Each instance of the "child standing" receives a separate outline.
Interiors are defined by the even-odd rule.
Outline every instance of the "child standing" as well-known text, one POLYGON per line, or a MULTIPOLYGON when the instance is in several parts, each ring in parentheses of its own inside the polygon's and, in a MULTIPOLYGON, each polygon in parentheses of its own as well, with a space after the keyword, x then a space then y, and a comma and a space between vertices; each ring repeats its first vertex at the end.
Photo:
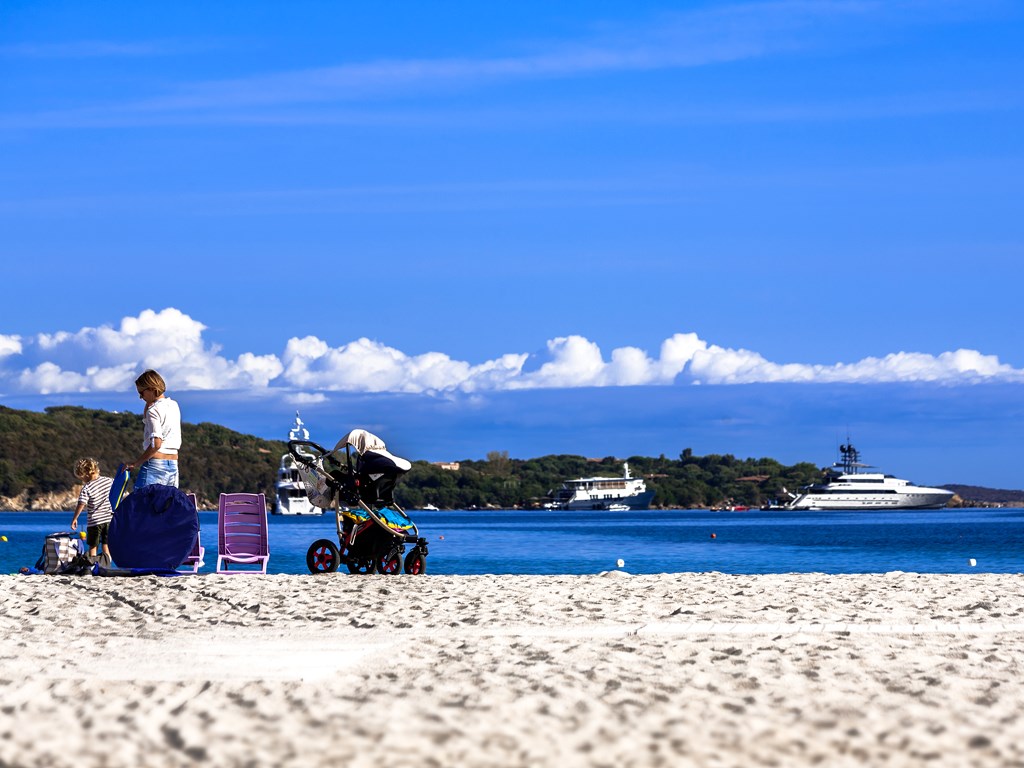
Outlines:
POLYGON ((97 554, 97 545, 101 545, 103 554, 108 562, 110 558, 108 543, 108 530, 113 513, 109 500, 109 496, 113 480, 100 474, 98 462, 92 458, 82 458, 75 464, 75 477, 84 482, 71 525, 72 530, 76 529, 79 516, 84 509, 88 510, 86 539, 89 550, 88 554, 91 560, 95 561, 97 554))

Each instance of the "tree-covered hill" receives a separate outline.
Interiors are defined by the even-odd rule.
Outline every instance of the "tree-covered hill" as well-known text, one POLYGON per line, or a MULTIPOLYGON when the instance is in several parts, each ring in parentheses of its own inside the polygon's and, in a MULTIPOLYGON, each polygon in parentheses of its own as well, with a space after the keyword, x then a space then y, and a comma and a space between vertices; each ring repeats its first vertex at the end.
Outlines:
MULTIPOLYGON (((666 456, 592 459, 571 455, 552 455, 529 459, 511 459, 505 451, 492 451, 485 460, 462 460, 454 471, 426 461, 414 461, 412 470, 401 479, 396 495, 406 508, 419 508, 429 504, 448 509, 485 508, 528 508, 541 506, 566 479, 590 476, 621 476, 625 459, 633 475, 645 478, 649 488, 655 491, 653 506, 665 508, 705 508, 728 504, 756 507, 821 478, 821 470, 810 462, 786 466, 770 458, 738 458, 729 454, 697 456, 687 447, 675 459, 666 456)), ((70 406, 52 407, 41 413, 0 407, 0 508, 66 508, 77 483, 72 471, 76 459, 88 455, 98 459, 104 472, 111 475, 119 463, 138 456, 143 429, 140 413, 115 413, 70 406)), ((182 488, 196 493, 204 507, 214 507, 220 492, 264 492, 272 502, 275 474, 286 443, 242 434, 211 423, 183 424, 183 447, 180 471, 182 488)), ((1012 503, 1024 493, 1007 491, 984 493, 987 489, 955 486, 968 505, 973 500, 1012 503)))
POLYGON ((695 456, 687 448, 677 459, 634 456, 627 459, 609 457, 597 460, 571 455, 554 455, 525 460, 511 459, 503 452, 492 452, 485 461, 461 461, 458 471, 449 471, 425 462, 416 462, 400 486, 401 500, 410 508, 431 504, 439 507, 462 508, 494 506, 504 508, 540 506, 565 479, 594 476, 618 477, 622 475, 624 461, 628 461, 632 476, 645 478, 649 489, 656 491, 652 506, 668 508, 704 508, 727 503, 754 507, 781 496, 783 487, 794 489, 817 478, 821 471, 813 465, 804 463, 786 467, 771 459, 738 459, 730 455, 695 456))
MULTIPOLYGON (((120 463, 138 455, 143 423, 139 413, 116 413, 71 406, 52 407, 41 413, 0 407, 0 497, 20 500, 24 507, 41 498, 65 496, 77 486, 72 467, 79 456, 95 456, 104 472, 110 475, 120 463)), ((429 504, 444 508, 539 507, 565 479, 583 476, 621 476, 623 459, 608 457, 599 461, 571 455, 549 456, 525 460, 508 458, 507 452, 494 451, 484 460, 462 460, 456 472, 425 461, 417 461, 399 485, 399 498, 409 509, 429 504)), ((633 456, 628 459, 633 475, 646 477, 649 487, 655 490, 654 505, 662 507, 705 507, 728 502, 751 506, 779 496, 783 486, 793 489, 816 478, 819 469, 809 463, 786 467, 771 459, 738 459, 730 455, 694 456, 688 448, 677 459, 633 456)), ((207 506, 215 503, 220 493, 236 491, 264 492, 272 500, 274 476, 286 443, 247 436, 211 423, 187 424, 183 424, 183 447, 180 470, 181 488, 195 492, 207 506)))
MULTIPOLYGON (((120 463, 134 459, 141 452, 142 418, 140 413, 119 413, 68 406, 46 408, 44 413, 16 410, 0 406, 0 497, 34 499, 65 494, 79 484, 73 473, 75 461, 85 455, 98 459, 103 474, 111 475, 120 463)), ((180 472, 182 488, 194 492, 207 505, 215 503, 221 492, 239 491, 262 492, 272 499, 274 478, 285 444, 238 433, 212 423, 190 424, 182 424, 183 444, 180 472)))
POLYGON ((997 505, 1002 506, 1024 506, 1024 490, 1014 490, 996 489, 967 485, 949 484, 942 487, 953 492, 959 497, 979 506, 997 505))

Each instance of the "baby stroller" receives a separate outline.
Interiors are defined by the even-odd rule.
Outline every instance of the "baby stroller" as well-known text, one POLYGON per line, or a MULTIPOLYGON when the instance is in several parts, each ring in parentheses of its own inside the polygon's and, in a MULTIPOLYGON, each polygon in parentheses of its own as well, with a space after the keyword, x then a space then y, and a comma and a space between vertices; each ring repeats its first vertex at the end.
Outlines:
POLYGON ((290 440, 287 447, 295 461, 310 502, 317 507, 335 510, 338 544, 327 538, 315 541, 307 550, 307 566, 313 574, 335 572, 343 562, 351 573, 399 574, 402 570, 410 574, 426 573, 427 540, 419 536, 416 525, 394 500, 393 491, 398 477, 412 467, 408 461, 389 453, 381 439, 363 429, 354 429, 330 451, 309 440, 290 440), (406 544, 413 546, 405 555, 406 544))

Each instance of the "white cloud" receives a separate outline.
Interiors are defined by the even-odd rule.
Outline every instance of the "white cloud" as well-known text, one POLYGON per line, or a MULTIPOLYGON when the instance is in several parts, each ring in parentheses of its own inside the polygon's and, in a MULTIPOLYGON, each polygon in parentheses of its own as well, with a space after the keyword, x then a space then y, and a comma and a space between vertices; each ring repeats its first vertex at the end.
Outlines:
POLYGON ((314 336, 290 338, 279 358, 274 352, 246 352, 231 360, 220 353, 220 347, 204 337, 207 327, 177 309, 169 308, 124 318, 118 325, 24 336, 0 335, 0 385, 18 394, 41 394, 128 391, 141 370, 154 367, 164 375, 171 391, 236 389, 280 395, 293 405, 325 402, 330 392, 464 393, 533 389, 705 384, 718 385, 769 383, 844 383, 925 382, 939 384, 972 384, 988 382, 1024 382, 1024 371, 975 350, 961 349, 939 353, 900 352, 830 365, 774 362, 755 351, 722 347, 706 342, 693 333, 677 333, 663 342, 656 357, 637 347, 622 346, 605 355, 597 344, 582 336, 572 335, 549 340, 543 354, 508 353, 478 364, 457 360, 438 350, 414 355, 365 337, 336 347, 314 336))
POLYGON ((551 359, 541 365, 537 371, 524 375, 517 384, 517 388, 564 388, 584 386, 594 386, 602 384, 605 365, 599 347, 582 336, 574 336, 555 338, 548 342, 547 347, 551 359))
POLYGON ((117 328, 107 325, 70 332, 43 333, 22 339, 20 348, 0 359, 0 377, 10 380, 21 393, 87 392, 129 390, 138 374, 149 367, 160 371, 168 382, 169 389, 186 390, 246 389, 264 387, 284 369, 276 355, 241 354, 235 361, 218 354, 220 348, 203 342, 204 326, 173 307, 159 311, 145 310, 136 317, 125 317, 117 328))
POLYGON ((605 381, 608 385, 617 386, 625 386, 638 385, 656 382, 660 384, 658 367, 655 361, 650 359, 643 350, 635 347, 624 347, 613 350, 606 372, 605 381))
POLYGON ((285 402, 295 406, 301 406, 325 403, 330 400, 324 393, 310 393, 300 392, 298 393, 289 394, 284 397, 285 402))
POLYGON ((66 392, 81 392, 88 391, 87 378, 80 374, 65 372, 53 363, 42 363, 34 369, 22 371, 16 379, 23 390, 46 394, 66 392))
POLYGON ((8 335, 0 334, 0 359, 10 355, 21 354, 22 350, 21 338, 16 335, 8 335))
POLYGON ((500 389, 518 374, 526 359, 526 355, 509 355, 475 366, 463 361, 457 361, 442 353, 430 352, 411 357, 398 350, 363 337, 338 348, 333 348, 316 337, 291 338, 285 348, 283 379, 288 385, 305 389, 311 388, 332 391, 395 392, 415 393, 459 390, 500 389))
POLYGON ((932 356, 927 354, 902 352, 889 354, 882 358, 867 358, 855 364, 840 364, 830 367, 814 367, 815 380, 826 382, 844 381, 861 382, 889 382, 908 381, 947 382, 951 381, 966 382, 993 380, 1022 380, 1024 372, 999 362, 996 356, 982 354, 974 350, 961 349, 932 356))

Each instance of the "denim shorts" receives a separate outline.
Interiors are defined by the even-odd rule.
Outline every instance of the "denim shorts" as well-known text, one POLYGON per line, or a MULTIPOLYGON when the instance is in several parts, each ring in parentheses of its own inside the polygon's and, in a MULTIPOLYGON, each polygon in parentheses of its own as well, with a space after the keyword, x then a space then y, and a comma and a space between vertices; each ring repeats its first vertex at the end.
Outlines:
POLYGON ((139 488, 149 485, 159 484, 178 487, 178 464, 177 460, 151 459, 141 465, 134 482, 134 488, 139 488))

